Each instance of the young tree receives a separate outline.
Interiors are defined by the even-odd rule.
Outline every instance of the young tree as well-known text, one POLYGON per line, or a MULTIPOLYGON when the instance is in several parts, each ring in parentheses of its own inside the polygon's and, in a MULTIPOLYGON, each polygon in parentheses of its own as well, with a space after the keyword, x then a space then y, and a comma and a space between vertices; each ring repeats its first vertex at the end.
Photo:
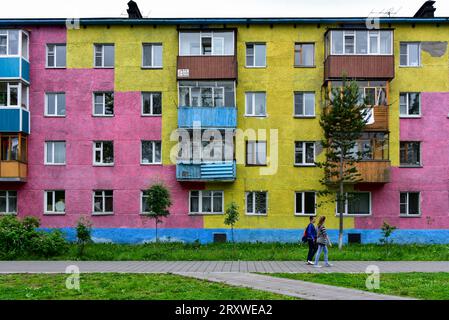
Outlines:
POLYGON ((356 163, 360 161, 362 156, 362 152, 354 152, 354 148, 357 140, 361 137, 366 125, 370 110, 366 104, 366 100, 362 97, 356 82, 348 82, 344 79, 342 87, 332 88, 326 105, 321 115, 320 124, 324 132, 324 137, 322 141, 322 145, 325 150, 326 161, 317 164, 319 167, 324 169, 324 178, 319 181, 327 188, 321 194, 337 193, 337 199, 339 218, 339 250, 343 245, 343 223, 344 203, 348 200, 346 196, 347 187, 361 181, 360 174, 357 172, 356 163))
POLYGON ((81 217, 78 221, 77 223, 76 230, 78 249, 78 255, 80 258, 83 256, 85 247, 87 244, 92 242, 91 236, 92 228, 92 223, 85 217, 81 217))
POLYGON ((227 225, 231 227, 231 230, 232 242, 234 242, 234 226, 239 219, 239 213, 238 209, 239 209, 238 205, 234 202, 231 202, 227 209, 226 208, 225 217, 224 224, 227 225))
POLYGON ((144 215, 151 219, 155 219, 155 224, 156 242, 158 242, 158 224, 162 222, 162 218, 169 216, 169 208, 172 204, 169 190, 161 183, 157 183, 153 185, 148 189, 144 192, 147 197, 146 206, 143 210, 145 212, 144 215))

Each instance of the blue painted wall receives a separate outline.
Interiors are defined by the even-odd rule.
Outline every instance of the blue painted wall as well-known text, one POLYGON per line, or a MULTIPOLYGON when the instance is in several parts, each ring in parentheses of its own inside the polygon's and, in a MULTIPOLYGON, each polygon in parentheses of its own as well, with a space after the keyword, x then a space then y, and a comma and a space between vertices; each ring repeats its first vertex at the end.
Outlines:
MULTIPOLYGON (((155 241, 155 233, 154 229, 106 228, 97 228, 93 230, 93 237, 95 242, 112 243, 122 243, 137 244, 155 241)), ((285 242, 294 243, 300 241, 304 230, 256 229, 238 229, 234 231, 235 241, 240 242, 285 242)), ((213 242, 214 233, 226 233, 228 238, 231 239, 231 231, 228 229, 159 229, 158 233, 160 241, 166 241, 185 242, 189 243, 197 240, 203 243, 209 243, 213 242)), ((449 244, 449 230, 396 230, 392 236, 393 242, 397 244, 449 244)), ((347 237, 348 233, 361 233, 362 243, 366 244, 371 243, 378 243, 381 238, 381 234, 380 230, 368 230, 352 229, 350 230, 345 230, 344 240, 347 244, 347 237)), ((74 228, 59 229, 65 232, 68 240, 73 241, 76 239, 76 233, 74 228)), ((332 241, 337 244, 338 234, 338 230, 327 230, 332 241)))
POLYGON ((178 128, 192 128, 195 121, 201 122, 201 128, 237 128, 237 109, 234 107, 178 107, 178 128))

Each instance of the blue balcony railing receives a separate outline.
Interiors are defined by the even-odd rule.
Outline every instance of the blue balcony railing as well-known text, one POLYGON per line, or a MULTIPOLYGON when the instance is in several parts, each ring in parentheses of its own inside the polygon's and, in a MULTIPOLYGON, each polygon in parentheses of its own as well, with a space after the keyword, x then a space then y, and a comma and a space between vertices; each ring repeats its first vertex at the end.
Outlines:
POLYGON ((23 109, 18 107, 0 107, 0 132, 9 133, 18 133, 20 132, 28 134, 30 133, 30 116, 29 111, 23 109))
POLYGON ((236 178, 236 165, 235 161, 225 161, 227 162, 211 163, 202 163, 198 164, 188 163, 178 163, 176 169, 176 175, 178 181, 234 181, 236 178))
POLYGON ((187 129, 192 128, 195 126, 201 126, 201 128, 215 128, 219 129, 236 128, 237 126, 237 109, 234 107, 178 107, 178 127, 187 129))
POLYGON ((30 67, 29 62, 22 58, 18 57, 0 57, 0 79, 6 79, 10 80, 13 79, 17 79, 17 80, 21 79, 29 82, 30 78, 30 67))

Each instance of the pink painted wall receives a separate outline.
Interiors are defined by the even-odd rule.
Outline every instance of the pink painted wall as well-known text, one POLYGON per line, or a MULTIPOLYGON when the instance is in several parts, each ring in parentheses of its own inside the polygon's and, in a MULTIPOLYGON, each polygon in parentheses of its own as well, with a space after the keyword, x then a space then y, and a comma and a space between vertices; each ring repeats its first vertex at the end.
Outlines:
MULTIPOLYGON (((447 156, 449 152, 449 93, 422 93, 422 117, 417 119, 400 119, 400 141, 421 141, 422 168, 392 168, 391 175, 391 183, 381 186, 362 186, 360 190, 372 191, 372 217, 356 218, 356 228, 367 229, 379 228, 384 220, 402 229, 449 229, 449 160, 447 156), (422 216, 414 218, 399 218, 399 196, 400 191, 421 191, 421 206, 422 216)), ((393 149, 391 152, 400 152, 393 149)))
MULTIPOLYGON (((188 189, 203 189, 203 184, 182 185, 176 181, 176 166, 140 166, 140 140, 161 140, 161 117, 141 117, 141 92, 115 92, 114 117, 110 118, 92 117, 92 91, 114 91, 114 70, 88 69, 70 69, 54 70, 45 68, 46 43, 66 43, 66 28, 50 27, 41 27, 31 29, 30 45, 31 71, 30 107, 31 117, 31 134, 29 140, 29 167, 28 182, 19 189, 19 199, 18 208, 20 216, 33 215, 40 218, 44 227, 73 227, 81 215, 92 215, 92 191, 96 189, 114 190, 114 216, 91 216, 95 227, 125 228, 153 227, 154 222, 140 216, 140 190, 146 189, 153 181, 163 181, 171 190, 173 203, 170 217, 165 220, 161 227, 166 228, 203 228, 203 218, 188 216, 188 189), (92 167, 92 144, 94 140, 114 140, 114 167, 92 167), (44 190, 66 190, 66 216, 44 216, 44 190), (49 140, 66 140, 66 166, 44 166, 44 143, 49 140), (44 116, 45 92, 66 92, 66 118, 50 118, 44 116)), ((11 189, 10 186, 2 186, 11 189)))

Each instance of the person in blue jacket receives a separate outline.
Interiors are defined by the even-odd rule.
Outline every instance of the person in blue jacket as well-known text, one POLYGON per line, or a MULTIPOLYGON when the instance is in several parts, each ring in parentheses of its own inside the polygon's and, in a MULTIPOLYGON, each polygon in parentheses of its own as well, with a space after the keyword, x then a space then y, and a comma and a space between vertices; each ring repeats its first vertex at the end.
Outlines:
POLYGON ((313 265, 313 258, 317 250, 316 239, 317 241, 317 232, 314 223, 316 222, 316 218, 313 216, 311 216, 309 225, 307 226, 306 233, 307 241, 309 248, 307 259, 307 264, 309 265, 313 265))

